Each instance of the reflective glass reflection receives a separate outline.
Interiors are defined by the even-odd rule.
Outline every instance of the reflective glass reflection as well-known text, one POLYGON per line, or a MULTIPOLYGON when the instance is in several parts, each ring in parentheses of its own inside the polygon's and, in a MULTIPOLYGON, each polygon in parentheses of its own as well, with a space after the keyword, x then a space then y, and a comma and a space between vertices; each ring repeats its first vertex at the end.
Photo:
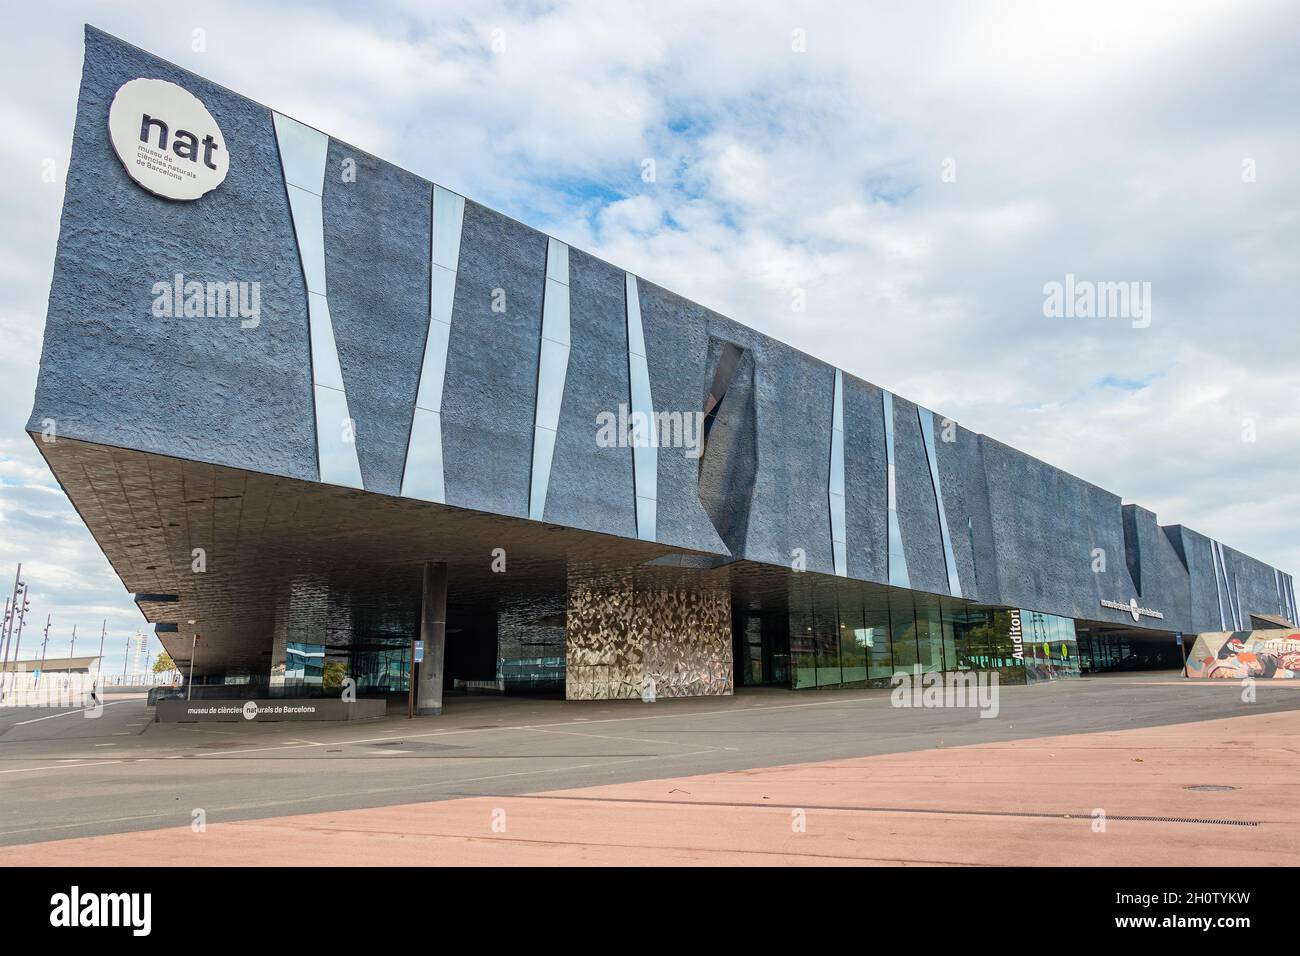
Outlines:
POLYGON ((893 395, 882 389, 882 405, 884 421, 887 479, 888 561, 888 580, 892 586, 906 588, 911 586, 901 536, 901 528, 897 514, 893 404, 893 395))
POLYGON ((319 196, 323 190, 329 140, 327 135, 279 113, 273 113, 273 122, 283 173, 287 184, 306 190, 319 196))
POLYGON ((316 406, 317 439, 320 480, 325 483, 357 488, 363 487, 354 438, 356 426, 349 414, 344 392, 316 384, 314 391, 316 406))
POLYGON ((440 414, 436 411, 417 407, 414 413, 401 491, 404 496, 445 504, 445 494, 440 414))

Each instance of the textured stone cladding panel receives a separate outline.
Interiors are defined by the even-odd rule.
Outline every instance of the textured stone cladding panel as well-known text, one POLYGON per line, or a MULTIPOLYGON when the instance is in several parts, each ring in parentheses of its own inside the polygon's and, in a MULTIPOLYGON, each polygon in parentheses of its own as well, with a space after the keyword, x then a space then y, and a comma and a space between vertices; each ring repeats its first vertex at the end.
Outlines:
POLYGON ((522 518, 529 514, 529 491, 547 242, 546 236, 486 208, 466 200, 442 411, 442 428, 447 504, 522 518), (504 301, 505 312, 493 312, 493 301, 504 301))
POLYGON ((1164 613, 1165 619, 1159 624, 1165 629, 1188 632, 1191 626, 1189 578, 1179 556, 1158 523, 1156 513, 1135 506, 1134 511, 1140 551, 1142 590, 1138 597, 1141 605, 1164 613))
POLYGON ((324 189, 324 228, 329 308, 351 416, 355 423, 357 453, 366 490, 400 495, 407 446, 429 320, 431 186, 427 181, 340 142, 330 141, 324 189), (355 181, 345 181, 341 172, 347 159, 355 161, 355 181))
MULTIPOLYGON (((708 321, 706 309, 651 283, 639 281, 639 295, 653 404, 656 411, 701 412, 713 369, 708 368, 708 321)), ((699 460, 687 456, 682 448, 662 448, 658 449, 657 497, 657 540, 662 543, 717 554, 729 553, 700 502, 698 484, 699 460)))
POLYGON ((937 447, 940 472, 946 495, 949 482, 960 489, 962 511, 948 510, 950 529, 956 549, 958 540, 964 540, 965 545, 957 554, 964 596, 985 604, 999 604, 1000 594, 989 504, 989 494, 985 471, 983 444, 979 435, 958 426, 956 443, 940 442, 937 447), (973 575, 968 578, 965 563, 968 559, 973 564, 973 575))
POLYGON ((888 584, 887 463, 886 457, 881 389, 854 377, 844 375, 844 394, 846 526, 849 577, 888 584))
POLYGON ((304 479, 317 478, 306 295, 270 113, 263 107, 88 27, 81 87, 31 429, 41 430, 43 418, 55 419, 58 435, 304 479), (119 86, 139 76, 173 81, 199 97, 219 124, 231 154, 225 183, 196 201, 175 202, 150 194, 131 180, 113 150, 107 132, 108 108, 119 86), (239 318, 156 318, 152 313, 154 282, 171 283, 177 273, 188 281, 260 283, 260 323, 244 329, 239 318))
POLYGON ((1244 627, 1249 628, 1249 613, 1278 615, 1278 600, 1273 568, 1249 556, 1224 546, 1224 554, 1230 576, 1235 574, 1244 627))
MULTIPOLYGON (((1114 623, 1134 623, 1126 613, 1100 607, 1100 600, 1127 601, 1134 593, 1126 565, 1120 499, 1114 495, 985 436, 982 440, 998 576, 1002 597, 1000 603, 1077 618, 1114 623), (1105 571, 1093 571, 1093 550, 1099 548, 1105 553, 1105 571)), ((1144 626, 1158 627, 1160 623, 1144 619, 1144 626)))
POLYGON ((1188 563, 1190 595, 1190 616, 1187 633, 1217 632, 1223 629, 1223 623, 1227 620, 1227 628, 1231 631, 1231 624, 1225 604, 1224 621, 1220 620, 1215 573, 1210 541, 1207 537, 1185 526, 1180 526, 1177 531, 1181 536, 1188 563))
POLYGON ((943 594, 949 594, 949 588, 933 484, 917 412, 917 405, 895 396, 893 404, 894 414, 896 504, 911 589, 943 594))
POLYGON ((566 646, 566 699, 639 699, 648 679, 653 682, 655 697, 727 696, 733 691, 730 610, 730 595, 725 588, 674 587, 635 581, 630 576, 619 581, 571 582, 569 589, 566 646))
POLYGON ((806 554, 806 570, 834 574, 828 492, 835 369, 772 339, 755 343, 755 391, 757 420, 758 462, 745 558, 790 567, 792 550, 799 548, 806 554))
MULTIPOLYGON (((971 527, 968 527, 968 519, 972 518, 968 489, 962 469, 962 450, 958 447, 963 442, 969 445, 976 445, 975 436, 963 431, 955 422, 935 413, 933 421, 936 464, 944 501, 945 514, 961 589, 962 596, 977 599, 978 583, 975 577, 971 527)), ((976 497, 983 493, 977 481, 972 483, 976 497)))
POLYGON ((545 520, 577 528, 636 538, 636 527, 632 451, 629 447, 598 447, 597 442, 597 416, 605 411, 617 417, 619 406, 630 402, 625 303, 625 272, 577 250, 569 251, 571 348, 545 511, 545 520))

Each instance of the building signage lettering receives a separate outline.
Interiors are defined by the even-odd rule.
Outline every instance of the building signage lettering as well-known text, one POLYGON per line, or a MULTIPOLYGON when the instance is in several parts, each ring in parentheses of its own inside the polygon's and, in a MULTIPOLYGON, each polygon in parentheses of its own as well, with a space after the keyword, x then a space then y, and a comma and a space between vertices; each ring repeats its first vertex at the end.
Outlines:
POLYGON ((1020 661, 1024 660, 1021 613, 1019 609, 1010 609, 1010 617, 1009 636, 1014 648, 1013 658, 1020 661))
POLYGON ((1102 607, 1126 612, 1131 616, 1134 622, 1139 622, 1143 616, 1159 620, 1164 620, 1164 613, 1139 606, 1137 601, 1134 597, 1127 603, 1105 600, 1099 601, 1102 607))
POLYGON ((182 201, 197 199, 219 186, 225 180, 229 167, 229 157, 221 131, 212 115, 198 98, 180 86, 160 79, 136 78, 119 87, 110 107, 108 122, 110 139, 118 157, 133 180, 148 191, 165 198, 182 201))

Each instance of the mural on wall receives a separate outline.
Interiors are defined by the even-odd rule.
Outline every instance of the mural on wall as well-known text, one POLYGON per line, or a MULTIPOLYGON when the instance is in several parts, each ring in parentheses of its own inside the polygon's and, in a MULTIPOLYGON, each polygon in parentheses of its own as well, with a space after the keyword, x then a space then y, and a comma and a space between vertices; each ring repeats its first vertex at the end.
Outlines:
POLYGON ((1184 669, 1185 677, 1228 679, 1260 678, 1269 679, 1288 679, 1300 676, 1300 632, 1288 629, 1206 633, 1198 635, 1184 669))
POLYGON ((678 587, 671 577, 642 573, 635 575, 603 575, 595 578, 569 577, 566 646, 566 699, 625 699, 729 695, 733 691, 730 593, 726 587, 707 587, 678 587))

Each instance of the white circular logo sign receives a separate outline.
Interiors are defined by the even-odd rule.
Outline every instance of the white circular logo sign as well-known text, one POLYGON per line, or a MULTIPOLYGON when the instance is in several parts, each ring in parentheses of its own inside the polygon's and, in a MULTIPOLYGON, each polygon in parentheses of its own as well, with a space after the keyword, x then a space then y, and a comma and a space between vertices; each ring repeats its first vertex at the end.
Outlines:
POLYGON ((247 701, 243 706, 242 711, 243 717, 248 720, 254 720, 259 712, 259 708, 255 701, 247 701))
POLYGON ((221 131, 213 117, 198 98, 178 85, 164 80, 139 78, 127 82, 119 88, 110 107, 108 124, 111 142, 118 157, 131 177, 147 191, 174 200, 195 200, 224 182, 229 166, 229 157, 221 131))

